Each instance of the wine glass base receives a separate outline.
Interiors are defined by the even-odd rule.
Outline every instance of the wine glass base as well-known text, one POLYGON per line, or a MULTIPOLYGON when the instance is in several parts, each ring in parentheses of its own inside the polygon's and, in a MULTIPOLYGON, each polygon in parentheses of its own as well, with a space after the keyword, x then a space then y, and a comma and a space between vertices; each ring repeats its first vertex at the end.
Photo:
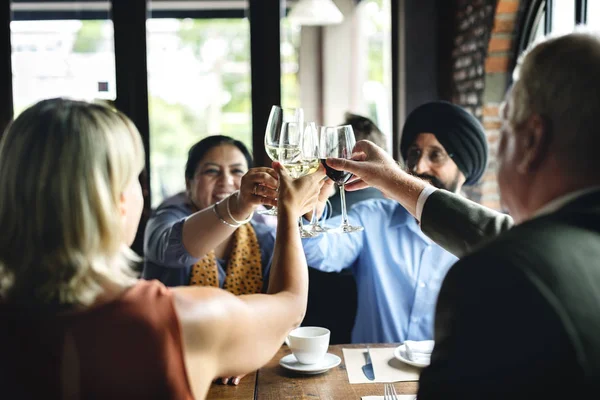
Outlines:
POLYGON ((309 224, 304 226, 305 230, 316 233, 324 233, 328 232, 328 229, 321 227, 323 226, 317 225, 313 225, 309 224))
POLYGON ((318 232, 313 232, 305 229, 301 229, 300 232, 300 237, 303 238, 312 238, 320 235, 322 233, 318 232))
POLYGON ((276 216, 277 216, 277 208, 273 207, 274 208, 259 210, 255 212, 261 215, 276 216))
POLYGON ((328 233, 349 233, 363 231, 365 227, 359 226, 343 225, 338 227, 330 229, 327 230, 328 233))

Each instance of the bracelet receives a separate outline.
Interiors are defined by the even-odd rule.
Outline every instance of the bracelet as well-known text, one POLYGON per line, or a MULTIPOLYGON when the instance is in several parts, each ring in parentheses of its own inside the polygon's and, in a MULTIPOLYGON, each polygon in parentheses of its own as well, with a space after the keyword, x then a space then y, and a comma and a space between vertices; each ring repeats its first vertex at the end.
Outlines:
POLYGON ((213 211, 220 221, 224 224, 234 228, 237 228, 241 225, 237 224, 232 224, 224 219, 219 213, 217 209, 217 205, 221 203, 220 202, 215 204, 212 207, 213 211))
POLYGON ((233 222, 239 225, 245 224, 249 222, 252 218, 254 214, 254 212, 251 213, 248 218, 244 219, 245 220, 237 221, 232 215, 230 209, 229 203, 229 199, 234 195, 239 196, 239 191, 236 191, 224 201, 226 201, 226 207, 228 215, 233 222))

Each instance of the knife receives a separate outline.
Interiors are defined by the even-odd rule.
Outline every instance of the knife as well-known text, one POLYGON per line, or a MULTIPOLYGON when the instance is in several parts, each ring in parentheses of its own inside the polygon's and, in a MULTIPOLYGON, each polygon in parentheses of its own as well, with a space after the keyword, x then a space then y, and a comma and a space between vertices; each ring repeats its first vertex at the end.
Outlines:
POLYGON ((372 381, 375 379, 373 367, 370 353, 370 349, 368 345, 367 347, 367 351, 365 356, 366 360, 366 364, 362 366, 362 370, 364 374, 367 378, 368 379, 372 381))

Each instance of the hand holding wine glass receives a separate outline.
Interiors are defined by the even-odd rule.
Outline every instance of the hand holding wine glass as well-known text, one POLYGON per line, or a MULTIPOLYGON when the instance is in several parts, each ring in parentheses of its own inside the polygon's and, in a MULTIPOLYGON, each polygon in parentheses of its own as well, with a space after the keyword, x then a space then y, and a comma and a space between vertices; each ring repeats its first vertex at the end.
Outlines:
MULTIPOLYGON (((285 109, 274 105, 271 109, 265 132, 264 144, 266 153, 272 161, 279 161, 279 153, 281 149, 280 145, 282 132, 286 132, 290 133, 303 131, 304 123, 304 116, 302 108, 290 109, 285 109)), ((277 215, 275 207, 265 211, 259 211, 260 214, 271 215, 277 215)))
POLYGON ((319 157, 326 171, 327 176, 339 186, 341 202, 342 222, 341 226, 333 231, 347 233, 359 231, 365 229, 361 226, 353 226, 349 224, 346 207, 345 194, 345 183, 349 180, 352 175, 349 171, 332 169, 326 162, 327 158, 333 158, 350 159, 355 145, 355 140, 353 128, 349 125, 334 127, 321 127, 319 134, 319 157))
POLYGON ((299 217, 311 209, 314 203, 317 199, 323 182, 324 173, 322 168, 318 168, 316 173, 308 175, 295 179, 289 174, 289 170, 280 163, 274 161, 273 167, 279 174, 279 196, 281 200, 280 207, 291 211, 295 217, 299 217))
MULTIPOLYGON (((287 126, 283 126, 281 131, 279 153, 279 161, 292 178, 296 179, 316 172, 319 167, 319 162, 318 155, 316 151, 316 137, 310 134, 310 130, 302 131, 297 129, 289 123, 287 126)), ((299 226, 301 237, 314 237, 319 232, 311 232, 304 229, 301 217, 299 220, 299 226)))
POLYGON ((334 157, 329 159, 327 162, 328 167, 336 170, 345 171, 354 175, 350 182, 346 183, 346 190, 351 191, 361 190, 367 187, 374 187, 385 193, 389 192, 391 187, 397 181, 392 177, 403 176, 407 174, 390 155, 383 149, 371 142, 366 140, 362 140, 357 142, 353 150, 354 154, 351 158, 340 158, 334 157))
MULTIPOLYGON (((324 184, 318 200, 315 205, 310 215, 310 221, 308 228, 311 232, 318 233, 323 233, 328 231, 326 229, 320 225, 319 218, 324 209, 327 198, 333 194, 332 182, 328 179, 324 184)), ((320 162, 319 157, 319 143, 320 131, 314 121, 306 125, 303 138, 303 145, 304 153, 306 158, 314 159, 320 162)))

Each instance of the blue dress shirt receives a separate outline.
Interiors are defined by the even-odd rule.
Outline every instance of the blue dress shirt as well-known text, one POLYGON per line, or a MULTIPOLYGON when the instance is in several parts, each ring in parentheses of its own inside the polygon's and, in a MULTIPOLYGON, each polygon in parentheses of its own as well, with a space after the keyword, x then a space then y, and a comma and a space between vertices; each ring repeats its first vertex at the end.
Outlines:
MULTIPOLYGON (((185 219, 190 216, 193 212, 187 204, 185 194, 178 194, 166 200, 154 211, 146 226, 144 240, 144 267, 141 278, 148 279, 157 279, 167 286, 184 286, 188 284, 192 266, 200 260, 190 255, 182 244, 182 230, 185 219)), ((252 221, 251 223, 256 233, 261 252, 261 259, 263 278, 263 292, 266 291, 271 264, 275 240, 275 228, 264 224, 252 221)), ((226 274, 227 260, 217 259, 219 287, 223 287, 226 274)))
MULTIPOLYGON (((308 265, 324 272, 337 272, 351 267, 356 279, 358 294, 358 308, 352 335, 352 343, 380 343, 403 342, 407 340, 425 340, 433 338, 433 325, 436 301, 444 277, 457 258, 434 243, 422 232, 415 219, 395 201, 384 199, 374 199, 356 203, 348 213, 350 223, 362 225, 365 229, 361 232, 339 234, 329 233, 303 240, 308 265)), ((341 221, 341 215, 325 221, 326 226, 338 226, 341 221)))

